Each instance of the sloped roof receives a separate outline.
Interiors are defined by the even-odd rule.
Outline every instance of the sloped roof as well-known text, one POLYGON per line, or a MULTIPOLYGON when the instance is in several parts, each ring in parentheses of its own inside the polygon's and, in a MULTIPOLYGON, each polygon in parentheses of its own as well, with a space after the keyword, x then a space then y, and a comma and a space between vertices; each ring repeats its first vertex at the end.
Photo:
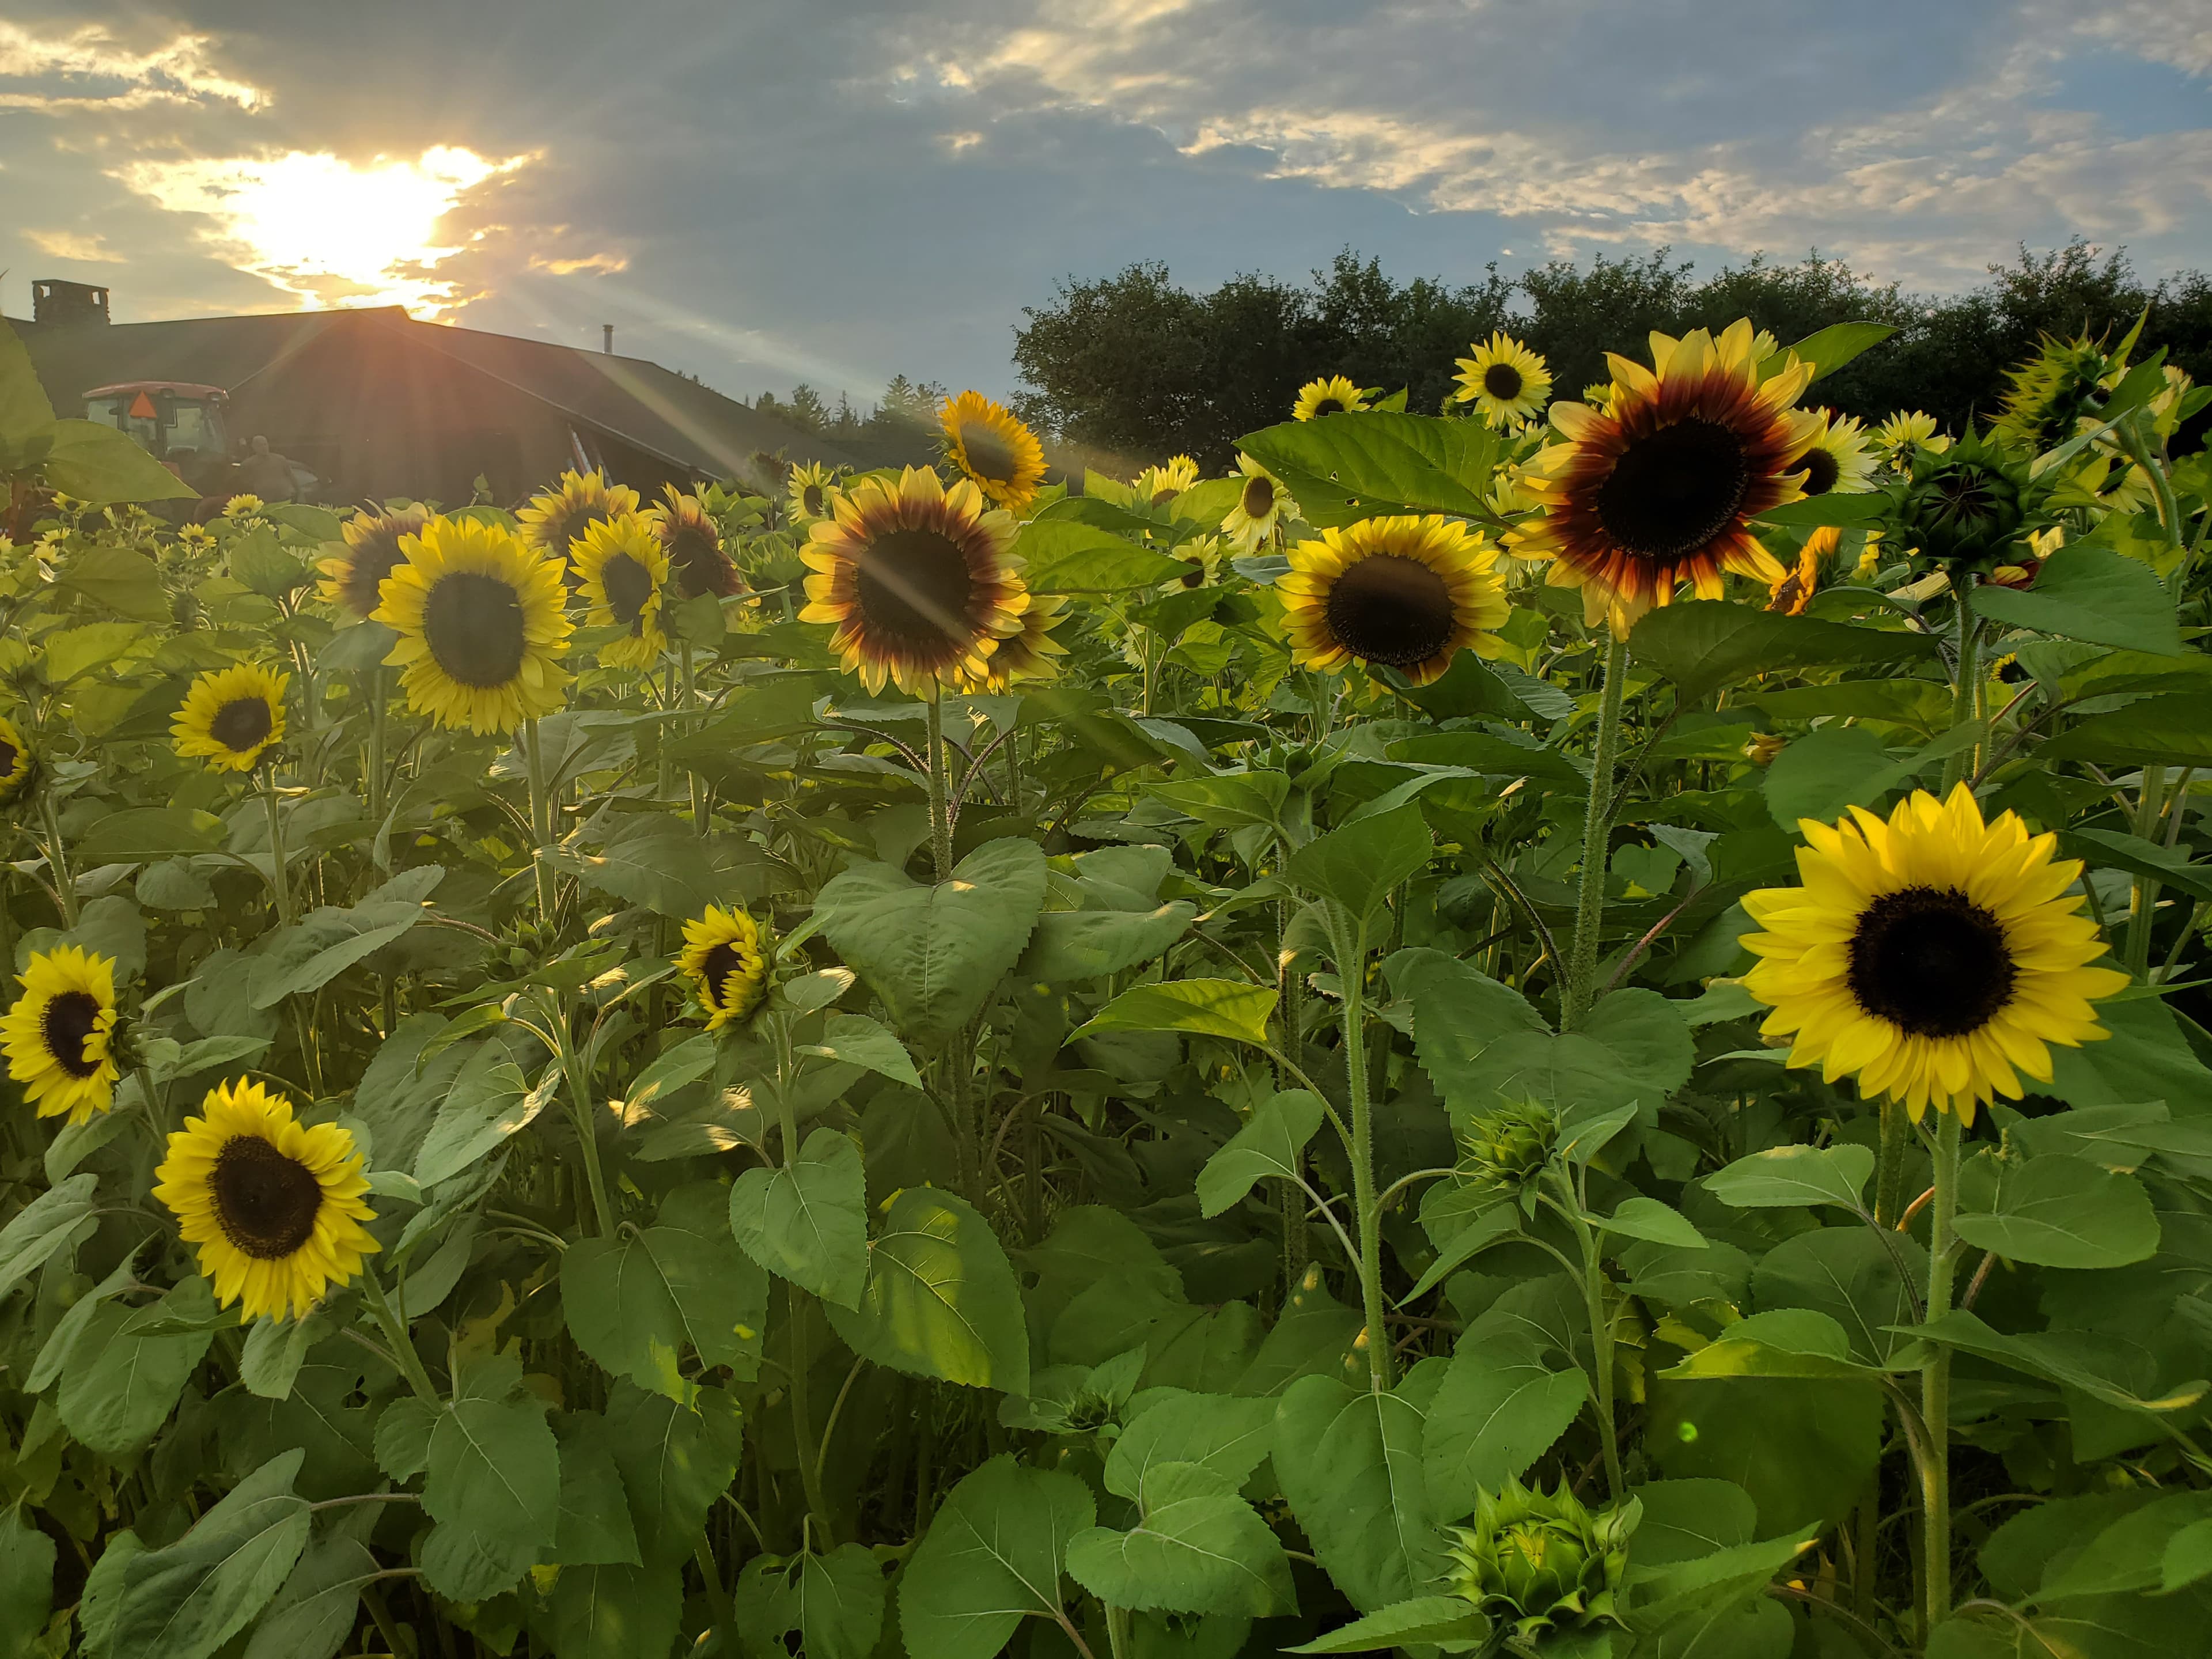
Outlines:
POLYGON ((133 324, 12 325, 25 340, 52 399, 64 414, 74 410, 87 388, 130 380, 192 380, 238 390, 269 373, 332 328, 372 328, 390 333, 404 347, 438 352, 562 412, 577 424, 595 428, 687 470, 726 479, 747 471, 756 452, 851 465, 856 459, 827 441, 645 360, 411 319, 399 307, 177 319, 133 324))

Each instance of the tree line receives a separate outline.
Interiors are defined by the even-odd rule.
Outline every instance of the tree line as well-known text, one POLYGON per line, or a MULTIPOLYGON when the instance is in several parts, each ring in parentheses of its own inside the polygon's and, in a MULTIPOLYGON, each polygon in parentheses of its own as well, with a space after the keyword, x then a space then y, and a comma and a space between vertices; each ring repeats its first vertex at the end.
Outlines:
MULTIPOLYGON (((1490 265, 1482 281, 1458 286, 1428 277, 1401 283, 1348 249, 1304 283, 1248 273, 1200 294, 1175 284, 1164 262, 1135 263, 1111 277, 1064 280, 1050 304, 1025 308, 1012 358, 1024 384, 1015 407, 1051 440, 1127 467, 1188 452, 1210 470, 1231 465, 1237 436, 1286 418, 1299 386, 1317 375, 1344 374, 1360 386, 1407 391, 1408 410, 1435 413, 1453 389, 1456 358, 1502 327, 1547 356, 1559 398, 1606 377, 1606 349, 1641 356, 1646 334, 1720 327, 1743 315, 1786 343, 1834 322, 1864 319, 1895 325, 1898 335, 1820 383, 1823 401, 1842 412, 1876 420, 1899 409, 1924 409, 1952 430, 1996 410, 2007 370, 2049 336, 2121 335, 2148 308, 2141 353, 2160 346, 2199 381, 2212 380, 2212 276, 2196 270, 2146 282, 2122 251, 2103 252, 2079 242, 2039 255, 2024 248, 1972 290, 1944 297, 1911 293, 1814 254, 1793 265, 1755 258, 1705 276, 1663 247, 1639 256, 1553 262, 1509 278, 1490 265)), ((2180 447, 2202 442, 2201 419, 2180 447)))

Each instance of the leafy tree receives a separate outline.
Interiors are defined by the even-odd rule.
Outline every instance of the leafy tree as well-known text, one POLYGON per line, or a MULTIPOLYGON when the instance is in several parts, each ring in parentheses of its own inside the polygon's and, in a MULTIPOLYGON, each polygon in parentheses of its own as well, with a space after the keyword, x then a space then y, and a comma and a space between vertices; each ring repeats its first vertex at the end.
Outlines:
POLYGON ((1638 351, 1650 331, 1676 333, 1746 316, 1786 343, 1845 319, 1884 321, 1899 332, 1822 383, 1824 398, 1842 411, 1876 420, 1899 408, 1923 408, 1954 429, 1996 404, 2008 367, 2033 351, 2044 335, 2120 335, 2148 308, 2144 349, 2166 345, 2172 361, 2202 380, 2212 377, 2212 277, 2195 271, 2147 283, 2120 250, 2103 253, 2079 241, 2039 256, 2025 249, 1974 290, 1951 297, 1914 295, 1816 254, 1785 265, 1759 256, 1705 276, 1665 248, 1617 258, 1551 262, 1510 280, 1488 267, 1482 283, 1455 288, 1439 278, 1401 283, 1347 250, 1304 285, 1246 273, 1201 294, 1177 286, 1160 262, 1133 264, 1112 277, 1063 281, 1052 304, 1026 309, 1013 358, 1029 388, 1016 399, 1023 416, 1064 442, 1102 451, 1115 464, 1134 465, 1185 450, 1212 468, 1229 464, 1237 436, 1284 418, 1300 385, 1317 374, 1344 374, 1361 385, 1406 390, 1409 409, 1435 410, 1452 389, 1455 359, 1496 327, 1508 327, 1548 358, 1561 397, 1605 376, 1605 350, 1638 351))

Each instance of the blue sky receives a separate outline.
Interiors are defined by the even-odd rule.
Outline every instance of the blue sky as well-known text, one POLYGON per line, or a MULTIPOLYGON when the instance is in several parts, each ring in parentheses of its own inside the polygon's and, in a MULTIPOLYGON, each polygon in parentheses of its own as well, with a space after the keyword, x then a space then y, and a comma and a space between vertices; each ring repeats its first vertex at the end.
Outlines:
POLYGON ((1246 269, 1300 276, 1349 245, 1398 275, 1475 280, 1485 267, 1670 246, 1701 264, 1819 250, 1917 289, 1962 288, 2020 243, 2124 245, 2146 271, 2212 265, 2212 0, 1862 0, 1848 7, 1784 0, 659 0, 278 4, 262 0, 15 0, 0 33, 0 308, 24 314, 33 276, 111 284, 119 320, 404 299, 422 315, 592 347, 611 321, 619 344, 744 397, 802 380, 868 402, 892 373, 1007 392, 1013 328, 1061 279, 1158 258, 1194 287, 1246 269))

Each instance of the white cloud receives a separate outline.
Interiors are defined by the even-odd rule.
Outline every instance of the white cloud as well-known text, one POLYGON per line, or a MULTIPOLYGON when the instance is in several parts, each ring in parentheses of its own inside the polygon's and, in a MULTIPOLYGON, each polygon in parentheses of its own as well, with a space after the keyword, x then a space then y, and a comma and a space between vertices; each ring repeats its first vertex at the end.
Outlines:
POLYGON ((36 247, 54 258, 88 263, 127 264, 127 256, 106 246, 104 236, 97 234, 89 234, 63 229, 25 229, 24 235, 36 247))

